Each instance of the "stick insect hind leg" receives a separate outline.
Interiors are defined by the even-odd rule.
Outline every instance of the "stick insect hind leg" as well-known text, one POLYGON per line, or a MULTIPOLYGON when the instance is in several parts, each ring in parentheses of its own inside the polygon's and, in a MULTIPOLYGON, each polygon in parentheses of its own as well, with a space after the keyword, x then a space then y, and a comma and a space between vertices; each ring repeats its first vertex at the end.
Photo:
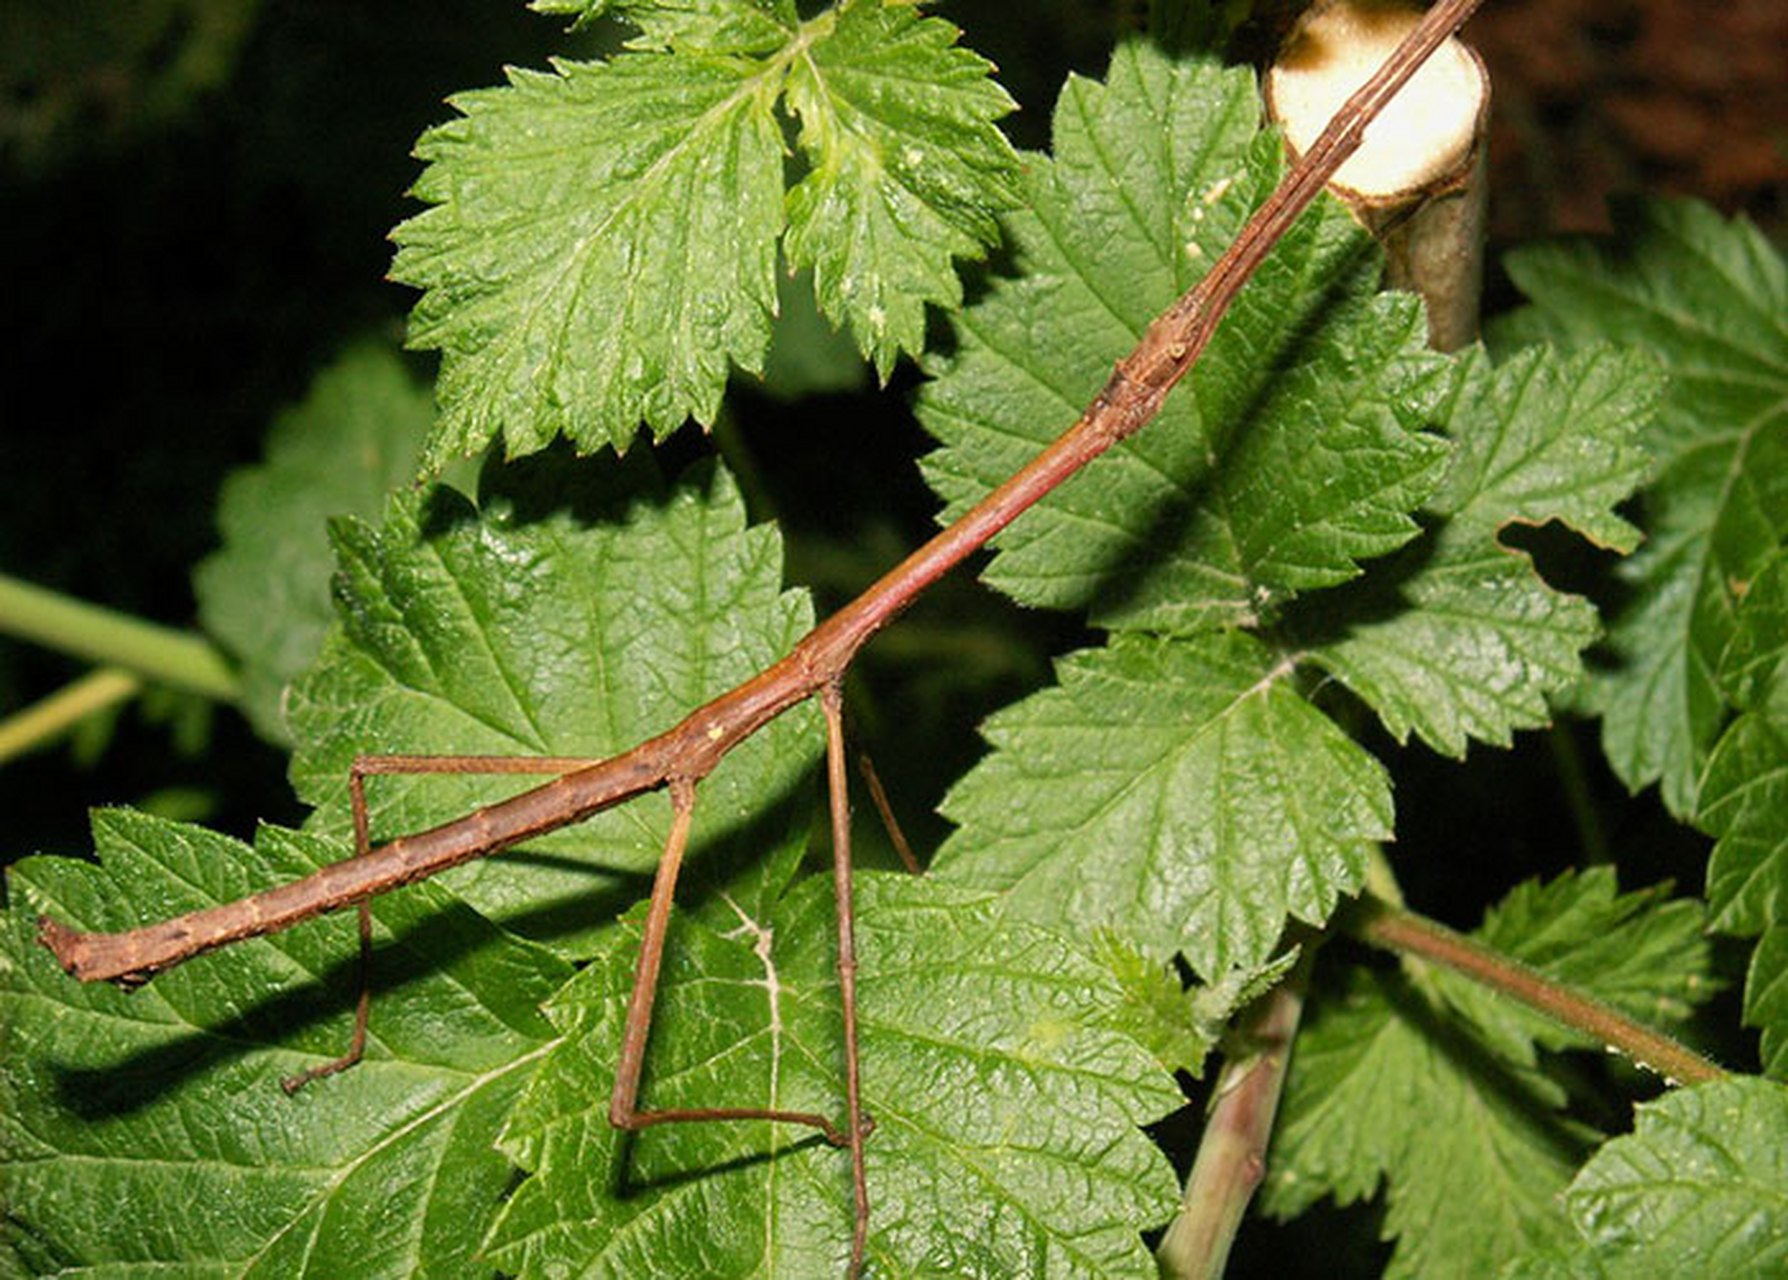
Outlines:
POLYGON ((677 876, 685 853, 694 808, 695 782, 676 778, 670 784, 673 821, 656 874, 643 933, 608 1117, 619 1130, 635 1132, 657 1124, 722 1120, 778 1121, 816 1128, 830 1144, 850 1150, 854 1216, 849 1276, 857 1276, 864 1260, 869 1212, 863 1145, 874 1124, 861 1108, 854 977, 856 969, 852 908, 848 800, 839 694, 834 682, 822 692, 828 732, 827 771, 834 850, 834 877, 838 932, 838 967, 844 1026, 847 1112, 844 1128, 818 1113, 762 1108, 732 1107, 652 1110, 639 1108, 640 1082, 677 876))
MULTIPOLYGON (((371 849, 370 829, 364 781, 368 776, 409 774, 490 775, 562 775, 597 764, 599 760, 582 758, 427 755, 357 755, 350 767, 348 778, 356 857, 365 857, 371 849)), ((342 1056, 280 1080, 281 1088, 290 1096, 312 1082, 338 1073, 358 1063, 363 1058, 370 1012, 372 935, 370 902, 364 899, 357 904, 359 941, 358 988, 354 1025, 348 1050, 342 1056)))

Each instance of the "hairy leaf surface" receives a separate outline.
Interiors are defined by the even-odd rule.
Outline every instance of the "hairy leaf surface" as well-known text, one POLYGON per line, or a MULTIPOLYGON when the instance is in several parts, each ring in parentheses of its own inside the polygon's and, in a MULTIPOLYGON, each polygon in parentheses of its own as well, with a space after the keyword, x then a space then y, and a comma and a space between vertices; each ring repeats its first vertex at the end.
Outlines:
POLYGON ((1630 551, 1638 533, 1612 510, 1640 480, 1646 463, 1637 438, 1660 389, 1656 373, 1642 356, 1599 348, 1565 359, 1527 350, 1493 371, 1481 351, 1465 359, 1440 414, 1456 447, 1444 483, 1426 507, 1434 523, 1425 536, 1352 587, 1311 597, 1290 627, 1308 634, 1310 656, 1372 706, 1400 742, 1414 732, 1438 750, 1461 757, 1471 739, 1508 746, 1512 731, 1547 723, 1547 696, 1573 684, 1583 672, 1581 653, 1601 632, 1590 604, 1546 585, 1526 555, 1503 545, 1497 535, 1510 524, 1558 521, 1603 545, 1630 551))
POLYGON ((379 983, 364 1063, 288 1098, 277 1081, 346 1050, 357 983, 353 919, 330 918, 188 962, 134 995, 75 983, 33 939, 33 911, 90 928, 122 928, 235 899, 349 855, 344 842, 267 827, 251 847, 208 831, 117 809, 93 818, 99 866, 58 858, 32 858, 12 869, 0 973, 0 1195, 7 1207, 6 1245, 25 1275, 64 1272, 131 1274, 442 1276, 488 1274, 475 1258, 481 1233, 498 1209, 513 1172, 493 1141, 552 1033, 538 1007, 571 973, 545 950, 502 933, 431 884, 377 899, 379 983))
MULTIPOLYGON (((1518 886, 1488 912, 1474 937, 1504 955, 1533 967, 1556 981, 1593 993, 1652 1027, 1685 1020, 1720 988, 1712 978, 1704 909, 1697 900, 1670 899, 1668 885, 1619 894, 1613 869, 1605 867, 1563 874, 1548 882, 1530 881, 1518 886)), ((1431 979, 1450 1004, 1466 1014, 1505 1057, 1531 1062, 1533 1044, 1548 1049, 1599 1049, 1603 1046, 1460 975, 1437 969, 1431 979)))
POLYGON ((1571 1185, 1564 1202, 1605 1275, 1714 1276, 1764 1280, 1788 1269, 1788 1091, 1773 1081, 1736 1078, 1674 1091, 1638 1108, 1634 1133, 1611 1140, 1596 1153, 1571 1185))
POLYGON ((417 150, 427 166, 414 193, 433 207, 399 226, 393 276, 425 290, 412 315, 411 342, 444 352, 439 388, 443 419, 426 450, 430 466, 503 437, 510 454, 533 453, 562 432, 584 450, 628 446, 642 420, 660 438, 691 417, 711 423, 731 364, 760 372, 774 314, 777 244, 787 224, 792 265, 815 265, 820 302, 885 373, 901 350, 919 349, 923 304, 959 300, 952 259, 980 253, 996 232, 991 212, 1010 204, 1014 155, 992 122, 1013 107, 982 59, 955 46, 956 28, 906 7, 850 0, 803 23, 787 0, 766 4, 608 5, 643 29, 634 46, 600 62, 559 61, 551 72, 510 71, 507 85, 454 98, 460 117, 423 135, 417 150), (801 123, 798 143, 809 173, 785 192, 783 135, 775 109, 784 96, 801 123))
POLYGON ((993 716, 982 729, 995 750, 952 789, 941 810, 960 826, 938 853, 934 873, 959 883, 1005 891, 1028 917, 1074 931, 1112 926, 1157 958, 1181 951, 1199 974, 1218 980, 1233 966, 1255 966, 1269 958, 1289 916, 1321 922, 1341 895, 1359 888, 1368 846, 1392 832, 1388 782, 1376 761, 1286 685, 1289 672, 1264 645, 1243 634, 1231 633, 1184 639, 1121 637, 1108 648, 1074 654, 1058 663, 1059 684, 993 716))
POLYGON ((1611 641, 1621 663, 1597 682, 1596 699, 1604 715, 1604 747, 1623 780, 1634 789, 1658 780, 1666 803, 1680 816, 1693 812, 1697 779, 1721 727, 1723 706, 1714 676, 1744 589, 1788 529, 1788 263, 1750 223, 1724 221, 1705 205, 1651 201, 1616 210, 1618 239, 1527 248, 1509 256, 1508 271, 1534 304, 1504 331, 1514 339, 1544 335, 1575 345, 1616 340, 1643 345, 1655 354, 1670 377, 1670 389, 1645 440, 1659 466, 1644 502, 1648 546, 1626 567, 1637 594, 1612 627, 1611 641))
MULTIPOLYGON (((1267 618, 1292 594, 1353 578, 1360 560, 1389 552, 1418 532, 1410 514, 1439 482, 1445 444, 1418 429, 1440 383, 1419 310, 1408 297, 1378 294, 1376 252, 1339 207, 1325 202, 1298 223, 1239 297, 1191 380, 1173 393, 1149 429, 1114 448, 1089 474, 1055 491, 998 537, 987 580, 1025 603, 1090 610, 1098 626, 1184 633, 1267 618)), ((1120 46, 1104 84, 1071 77, 1055 112, 1053 156, 1029 159, 1025 208, 1008 219, 1019 277, 991 281, 986 296, 956 319, 960 348, 920 395, 920 418, 946 446, 926 459, 925 473, 953 519, 1073 423, 1153 317, 1200 277, 1278 178, 1278 142, 1258 136, 1259 108, 1251 75, 1198 62, 1175 63, 1146 43, 1120 46)))
MULTIPOLYGON (((869 1266, 886 1274, 1151 1276, 1154 1267, 1138 1233, 1171 1214, 1176 1188, 1165 1159, 1136 1129, 1180 1101, 1170 1079, 1132 1039, 1107 1024, 1125 998, 1108 969, 1054 937, 1011 919, 995 899, 926 879, 874 874, 858 881, 859 1002, 864 1042, 863 1103, 877 1125, 865 1148, 873 1208, 869 1266)), ((508 1125, 503 1145, 530 1171, 491 1239, 493 1261, 523 1275, 806 1276, 843 1274, 852 1218, 849 1155, 803 1128, 754 1122, 656 1128, 625 1140, 607 1123, 607 1093, 590 1082, 610 1080, 633 969, 626 949, 599 958, 547 1010, 564 1035, 508 1125)), ((646 1106, 763 1106, 817 1111, 843 1120, 842 1058, 828 884, 813 878, 763 916, 730 901, 674 928, 643 1094, 646 1106)))

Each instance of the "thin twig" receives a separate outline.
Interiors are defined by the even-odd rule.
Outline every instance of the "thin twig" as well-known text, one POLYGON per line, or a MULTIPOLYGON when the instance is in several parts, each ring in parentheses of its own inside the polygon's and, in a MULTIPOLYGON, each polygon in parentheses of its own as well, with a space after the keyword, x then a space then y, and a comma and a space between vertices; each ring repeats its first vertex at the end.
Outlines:
POLYGON ((909 873, 916 876, 924 873, 900 824, 870 756, 865 750, 858 755, 859 770, 863 777, 873 805, 877 810, 893 848, 909 873))
POLYGON ((46 917, 40 920, 39 937, 68 972, 79 978, 137 985, 175 963, 238 940, 271 933, 573 823, 651 790, 695 782, 706 776, 729 751, 779 715, 839 680, 864 643, 908 608, 919 595, 1073 474, 1151 421, 1172 389, 1196 363, 1238 292, 1339 166, 1357 148, 1367 124, 1441 42, 1462 25, 1483 0, 1440 0, 1379 71, 1345 104, 1199 284, 1158 317, 1073 426, 977 505, 796 644, 790 654, 752 679, 696 710, 669 731, 615 757, 428 831, 392 840, 363 857, 325 867, 310 876, 258 895, 124 933, 84 934, 46 917))
POLYGON ((1399 954, 1416 957, 1444 966, 1525 1005, 1569 1029, 1578 1031, 1656 1072, 1673 1084, 1694 1084, 1726 1078, 1726 1071, 1670 1036, 1635 1021, 1609 1004, 1574 988, 1557 982, 1527 965, 1418 914, 1368 898, 1349 921, 1349 932, 1362 940, 1399 954))

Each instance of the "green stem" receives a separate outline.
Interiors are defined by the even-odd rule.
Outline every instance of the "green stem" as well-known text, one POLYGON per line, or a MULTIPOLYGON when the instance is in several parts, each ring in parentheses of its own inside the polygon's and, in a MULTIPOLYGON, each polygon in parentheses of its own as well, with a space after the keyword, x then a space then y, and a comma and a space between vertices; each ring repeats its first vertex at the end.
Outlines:
POLYGON ((1658 1073, 1672 1084, 1702 1083, 1725 1078, 1725 1070, 1669 1036, 1638 1023, 1605 1002, 1549 978, 1529 966, 1417 914, 1367 898, 1348 923, 1349 932, 1364 941, 1402 955, 1418 957, 1460 973, 1543 1014, 1563 1026, 1582 1033, 1658 1073))
POLYGON ((0 574, 0 632, 97 662, 126 669, 154 682, 175 686, 220 701, 233 701, 238 695, 237 680, 219 652, 201 637, 149 623, 68 597, 0 574))
POLYGON ((1223 1275, 1233 1241, 1253 1196, 1265 1174, 1268 1147, 1302 1011, 1309 973, 1316 947, 1313 939, 1288 977, 1254 1004, 1236 1033, 1241 1052, 1231 1052, 1218 1079, 1194 1166, 1186 1182, 1180 1210, 1155 1252, 1160 1273, 1167 1280, 1218 1280, 1223 1275))
POLYGON ((140 691, 143 681, 136 674, 113 667, 103 667, 93 671, 38 702, 0 722, 0 764, 58 739, 86 717, 126 701, 140 691))
POLYGON ((1570 727, 1563 723, 1554 723, 1547 735, 1557 777, 1575 825, 1586 866, 1612 863, 1613 858, 1591 795, 1582 757, 1570 727))

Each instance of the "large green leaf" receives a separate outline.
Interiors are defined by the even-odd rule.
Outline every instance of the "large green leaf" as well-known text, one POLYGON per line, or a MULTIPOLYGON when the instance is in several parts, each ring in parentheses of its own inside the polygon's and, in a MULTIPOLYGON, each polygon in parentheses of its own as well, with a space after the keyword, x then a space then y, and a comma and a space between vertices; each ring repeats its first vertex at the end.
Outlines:
MULTIPOLYGON (((1370 241, 1337 206, 1326 202, 1300 220, 1241 294, 1198 367, 1146 431, 1113 449, 1091 472, 1049 495, 998 538, 987 580, 1026 603, 1089 609, 1098 626, 1182 632, 1260 621, 1294 593, 1351 579, 1360 560, 1390 551, 1418 532, 1410 514, 1440 480, 1445 444, 1418 429, 1439 385, 1439 360, 1423 348, 1425 327, 1412 298, 1376 293, 1379 262, 1370 241)), ((1140 41, 1119 48, 1105 84, 1071 78, 1055 111, 1053 155, 1028 161, 1025 209, 1008 220, 1019 276, 992 280, 985 297, 958 317, 959 351, 938 364, 918 403, 921 419, 946 446, 926 459, 925 472, 953 518, 992 489, 1075 420, 1154 316, 1201 276, 1279 177, 1280 145, 1259 135, 1259 106, 1251 74, 1198 62, 1175 62, 1140 41)))
POLYGON ((224 546, 195 569, 194 584, 203 625, 240 663, 243 709, 263 736, 280 743, 290 740, 282 705, 284 691, 315 659, 332 618, 328 581, 333 564, 326 521, 338 515, 378 516, 390 490, 412 478, 421 441, 433 418, 433 397, 409 375, 393 350, 371 342, 350 348, 317 375, 304 402, 277 418, 268 436, 265 463, 232 474, 219 497, 218 521, 224 546))
MULTIPOLYGON (((738 490, 724 471, 704 465, 668 485, 647 456, 574 463, 562 454, 494 470, 476 507, 450 488, 399 495, 380 530, 352 521, 336 525, 343 621, 315 670, 292 690, 288 717, 300 740, 292 773, 300 794, 345 831, 347 770, 356 754, 462 754, 604 758, 638 744, 781 657, 813 623, 808 599, 781 587, 781 543, 770 527, 748 529, 738 490)), ((662 804, 623 806, 559 835, 451 873, 447 882, 481 910, 581 957, 599 929, 638 895, 664 844, 670 810, 662 804)), ((706 781, 691 847, 695 863, 756 855, 804 834, 805 783, 822 741, 816 718, 806 708, 786 716, 737 748, 706 781)), ((544 779, 374 777, 367 785, 375 839, 417 831, 544 779)))
POLYGON ((1581 653, 1601 633, 1591 605, 1548 587, 1525 555, 1502 544, 1497 535, 1509 525, 1558 521, 1605 545, 1629 551, 1637 532, 1612 511, 1643 475, 1646 460, 1636 441, 1659 389, 1655 372, 1644 358, 1602 349, 1563 359, 1528 350, 1493 371, 1480 351, 1468 357, 1440 414, 1456 447, 1445 481, 1427 507, 1437 522, 1424 538, 1348 589, 1309 596, 1290 626, 1306 635, 1309 655, 1373 707, 1400 742, 1413 731, 1437 749, 1461 757, 1471 739, 1507 745, 1513 730, 1546 723, 1547 697, 1573 684, 1583 672, 1581 653))
POLYGON ((996 749, 952 789, 941 810, 960 825, 939 852, 933 873, 956 882, 1006 891, 1028 917, 1073 930, 1111 926, 1157 957, 1181 951, 1199 974, 1218 980, 1232 967, 1258 965, 1272 953, 1289 916, 1320 923, 1342 895, 1359 889, 1370 844, 1391 835, 1390 790, 1380 765, 1286 684, 1291 670, 1255 639, 1232 633, 1184 639, 1121 638, 1105 649, 1073 654, 1058 665, 1059 684, 993 716, 982 731, 996 749))
MULTIPOLYGON (((1012 920, 995 899, 928 880, 886 875, 861 876, 856 899, 864 1104, 877 1126, 866 1144, 871 1268, 883 1274, 1153 1276, 1139 1233, 1172 1213, 1175 1183, 1163 1156, 1135 1128, 1178 1104, 1172 1081, 1131 1038, 1106 1025, 1124 999, 1111 972, 1057 938, 1012 920)), ((823 1276, 843 1273, 852 1228, 850 1157, 805 1129, 761 1123, 663 1126, 624 1140, 607 1123, 605 1082, 610 1079, 633 968, 625 951, 604 955, 556 998, 547 1012, 564 1035, 506 1129, 504 1145, 532 1175, 519 1189, 490 1242, 492 1260, 521 1276, 823 1276)), ((843 1119, 842 1066, 829 884, 813 878, 764 916, 728 906, 674 927, 642 1096, 649 1106, 759 1106, 813 1110, 843 1119)))
POLYGON ((1788 1090, 1771 1081, 1736 1078, 1673 1092, 1638 1109, 1634 1132, 1603 1146, 1571 1184, 1564 1201, 1589 1251, 1607 1276, 1698 1276, 1764 1280, 1788 1271, 1788 1090))
POLYGON ((916 20, 914 8, 858 0, 839 7, 836 25, 790 66, 787 102, 801 122, 797 140, 811 170, 789 193, 786 253, 795 266, 813 266, 816 293, 826 315, 851 331, 885 378, 900 351, 917 352, 923 347, 926 303, 956 308, 963 297, 952 258, 976 257, 999 236, 994 214, 1017 199, 1010 151, 989 123, 1015 106, 989 75, 989 63, 954 44, 956 29, 940 20, 916 20))
POLYGON ((33 939, 35 911, 88 928, 122 928, 235 899, 349 855, 342 842, 266 827, 252 845, 128 811, 99 811, 93 821, 100 866, 59 858, 30 858, 12 869, 0 972, 0 1198, 6 1205, 5 1245, 23 1274, 409 1277, 489 1274, 477 1261, 479 1240, 503 1201, 513 1170, 494 1145, 498 1130, 553 1034, 538 1007, 571 973, 545 950, 501 933, 432 884, 377 900, 376 983, 366 1061, 289 1099, 279 1078, 332 1059, 347 1048, 356 979, 354 924, 348 917, 316 922, 187 963, 134 994, 76 984, 33 939))
POLYGON ((1727 223, 1705 205, 1650 201, 1616 210, 1616 238, 1522 249, 1509 257, 1507 269, 1534 304, 1502 331, 1512 338, 1550 337, 1576 345, 1618 340, 1649 347, 1670 376, 1670 388, 1646 439, 1659 467, 1645 494, 1644 522, 1650 543, 1627 567, 1636 594, 1614 625, 1610 641, 1621 663, 1597 682, 1595 696, 1604 716, 1604 744, 1613 765, 1630 788, 1660 781, 1665 802, 1679 815, 1693 812, 1697 779, 1722 725, 1724 709, 1714 674, 1747 585, 1788 529, 1788 264, 1757 230, 1743 220, 1727 223))
POLYGON ((1010 204, 1014 155, 992 122, 1013 107, 982 59, 955 46, 956 28, 906 7, 850 0, 802 22, 791 0, 613 7, 643 29, 635 45, 602 62, 558 62, 550 73, 510 71, 508 85, 454 98, 460 118, 424 134, 417 152, 428 164, 414 192, 433 207, 399 226, 393 276, 426 291, 413 312, 411 342, 444 351, 439 392, 444 416, 426 451, 431 465, 503 437, 510 454, 534 452, 562 432, 584 449, 627 446, 642 420, 660 437, 691 416, 712 422, 730 364, 761 371, 775 305, 776 248, 787 221, 791 263, 817 267, 816 287, 827 314, 850 327, 880 369, 922 344, 922 306, 959 299, 952 259, 980 252, 996 233, 991 212, 1010 204), (798 143, 809 172, 792 191, 785 191, 783 132, 775 108, 784 96, 801 123, 798 143))

